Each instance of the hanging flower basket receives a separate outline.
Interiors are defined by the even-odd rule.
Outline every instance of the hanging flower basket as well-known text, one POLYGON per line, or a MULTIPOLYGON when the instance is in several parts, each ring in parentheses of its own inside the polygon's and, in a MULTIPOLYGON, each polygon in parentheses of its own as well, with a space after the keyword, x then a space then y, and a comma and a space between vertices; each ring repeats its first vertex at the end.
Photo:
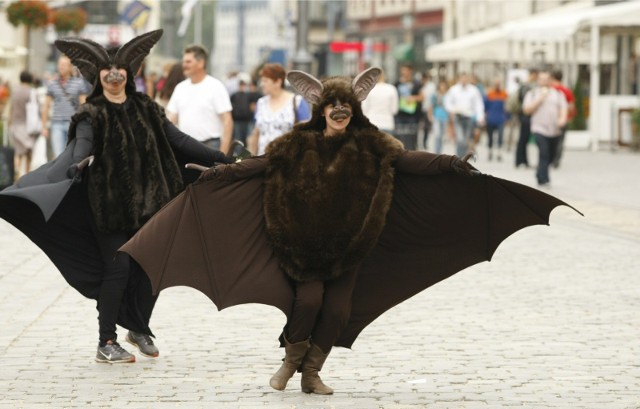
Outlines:
POLYGON ((60 9, 53 11, 52 22, 56 32, 62 33, 65 32, 71 32, 78 33, 87 25, 87 14, 82 8, 68 8, 66 9, 60 9))
POLYGON ((7 18, 11 24, 16 27, 22 24, 29 28, 38 28, 46 26, 48 22, 48 17, 49 9, 47 5, 44 1, 34 0, 21 0, 12 3, 6 8, 7 18))

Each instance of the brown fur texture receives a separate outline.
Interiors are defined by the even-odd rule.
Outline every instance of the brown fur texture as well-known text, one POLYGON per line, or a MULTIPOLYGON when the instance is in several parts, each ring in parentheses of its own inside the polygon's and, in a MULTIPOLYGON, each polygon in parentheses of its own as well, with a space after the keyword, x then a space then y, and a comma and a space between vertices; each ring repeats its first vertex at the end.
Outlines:
POLYGON ((73 117, 69 132, 70 139, 75 138, 75 129, 79 121, 86 118, 90 120, 93 131, 93 153, 95 160, 88 172, 88 189, 89 203, 97 226, 100 231, 133 231, 139 228, 165 204, 178 194, 183 188, 182 176, 171 147, 164 131, 164 123, 167 119, 162 109, 145 95, 138 93, 128 96, 128 102, 120 106, 108 103, 103 97, 98 97, 83 105, 77 114, 73 117))
POLYGON ((341 135, 325 138, 320 131, 297 129, 272 142, 267 149, 269 163, 265 185, 264 204, 267 231, 273 248, 285 272, 293 279, 299 281, 325 280, 337 277, 343 273, 357 267, 376 242, 384 226, 386 215, 392 200, 393 190, 393 162, 403 150, 401 143, 392 137, 378 131, 373 126, 363 129, 352 129, 341 135))

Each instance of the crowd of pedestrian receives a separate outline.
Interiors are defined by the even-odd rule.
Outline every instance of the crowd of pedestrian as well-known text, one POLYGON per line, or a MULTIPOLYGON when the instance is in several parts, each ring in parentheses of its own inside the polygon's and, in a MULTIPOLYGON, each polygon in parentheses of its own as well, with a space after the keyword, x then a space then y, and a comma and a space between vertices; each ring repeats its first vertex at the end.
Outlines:
POLYGON ((535 141, 539 154, 536 169, 536 176, 539 186, 546 187, 549 183, 549 167, 559 168, 566 129, 574 111, 574 98, 571 90, 562 84, 562 71, 528 69, 528 78, 520 83, 509 93, 503 78, 494 78, 487 86, 475 75, 463 72, 454 80, 440 77, 436 83, 428 72, 422 74, 422 82, 418 81, 409 65, 402 65, 399 71, 399 78, 394 95, 386 88, 389 84, 381 82, 371 92, 369 101, 363 103, 363 111, 379 128, 401 140, 407 149, 421 149, 441 153, 447 143, 451 144, 456 155, 461 156, 470 151, 474 151, 486 134, 486 160, 504 161, 505 150, 511 151, 513 130, 518 134, 515 150, 515 167, 530 168, 530 163, 527 153, 527 146, 535 141), (393 117, 393 124, 389 124, 388 117, 393 117), (382 102, 383 87, 386 103, 382 102), (380 118, 388 118, 385 123, 380 118))
MULTIPOLYGON (((460 157, 476 148, 486 134, 486 160, 504 161, 505 150, 511 151, 512 133, 516 133, 515 166, 530 168, 527 145, 535 140, 540 153, 537 166, 538 183, 543 186, 548 185, 548 166, 559 168, 566 128, 574 110, 572 91, 562 84, 562 71, 544 72, 530 68, 528 79, 519 83, 509 94, 503 78, 495 78, 485 87, 482 80, 472 73, 460 73, 455 80, 448 78, 432 78, 430 71, 417 76, 410 64, 400 64, 396 83, 388 83, 384 73, 362 105, 364 114, 381 130, 396 137, 410 150, 422 149, 441 154, 449 143, 460 157), (542 128, 539 120, 551 114, 551 107, 541 102, 528 107, 534 95, 549 101, 563 100, 566 105, 553 106, 557 126, 542 128), (541 94, 540 89, 550 89, 554 92, 541 94), (539 82, 539 73, 544 80, 539 82)), ((182 61, 170 61, 164 64, 161 76, 145 72, 144 63, 135 77, 136 89, 150 97, 165 108, 168 117, 181 130, 209 146, 227 153, 233 141, 240 141, 255 154, 263 153, 267 144, 310 116, 310 108, 304 100, 288 90, 285 79, 286 71, 282 65, 274 63, 265 64, 253 74, 232 72, 224 79, 218 80, 207 73, 208 52, 200 46, 191 46, 185 50, 182 61)), ((58 58, 56 74, 44 81, 39 99, 42 128, 40 134, 48 139, 48 160, 56 158, 65 147, 70 118, 85 99, 90 87, 65 56, 58 58)), ((12 114, 8 133, 16 149, 16 165, 23 173, 29 170, 30 153, 36 134, 27 138, 20 124, 26 121, 26 93, 20 91, 25 85, 19 85, 13 94, 12 114)), ((32 78, 27 85, 33 87, 36 81, 32 78)))

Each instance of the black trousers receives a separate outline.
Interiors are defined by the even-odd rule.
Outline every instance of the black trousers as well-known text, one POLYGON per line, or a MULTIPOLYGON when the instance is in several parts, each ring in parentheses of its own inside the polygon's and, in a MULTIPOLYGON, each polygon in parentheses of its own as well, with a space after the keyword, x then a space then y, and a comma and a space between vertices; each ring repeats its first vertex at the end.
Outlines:
MULTIPOLYGON (((92 222, 92 227, 93 233, 97 241, 99 248, 105 267, 98 298, 99 326, 99 339, 100 343, 104 343, 109 340, 117 340, 116 327, 117 319, 130 276, 130 257, 125 253, 116 251, 129 240, 130 235, 124 232, 115 232, 111 233, 101 232, 97 230, 96 226, 92 222)), ((150 317, 152 311, 147 311, 143 314, 148 314, 147 321, 150 317)))
POLYGON ((288 341, 292 343, 300 342, 309 338, 325 353, 329 352, 342 331, 348 323, 350 317, 352 296, 357 274, 356 270, 346 273, 334 280, 296 283, 296 292, 293 310, 285 331, 285 335, 288 341))
POLYGON ((428 139, 429 135, 432 125, 430 120, 429 119, 428 115, 425 114, 423 117, 423 132, 424 130, 423 139, 423 146, 424 150, 428 150, 428 139))
POLYGON ((529 166, 527 155, 527 145, 531 135, 531 130, 530 117, 520 115, 520 132, 516 150, 516 161, 515 166, 524 165, 529 166))

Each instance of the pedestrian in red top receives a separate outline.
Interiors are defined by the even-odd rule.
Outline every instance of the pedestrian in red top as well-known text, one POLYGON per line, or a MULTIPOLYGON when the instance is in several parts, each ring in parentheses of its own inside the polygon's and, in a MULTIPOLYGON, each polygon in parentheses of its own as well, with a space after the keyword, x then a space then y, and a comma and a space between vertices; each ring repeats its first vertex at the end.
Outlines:
POLYGON ((563 73, 559 70, 554 70, 551 74, 551 86, 562 93, 564 95, 568 105, 568 113, 566 125, 561 128, 561 134, 560 134, 556 150, 552 160, 552 164, 555 169, 559 167, 562 154, 565 134, 568 125, 575 115, 575 98, 571 89, 562 84, 563 73))

